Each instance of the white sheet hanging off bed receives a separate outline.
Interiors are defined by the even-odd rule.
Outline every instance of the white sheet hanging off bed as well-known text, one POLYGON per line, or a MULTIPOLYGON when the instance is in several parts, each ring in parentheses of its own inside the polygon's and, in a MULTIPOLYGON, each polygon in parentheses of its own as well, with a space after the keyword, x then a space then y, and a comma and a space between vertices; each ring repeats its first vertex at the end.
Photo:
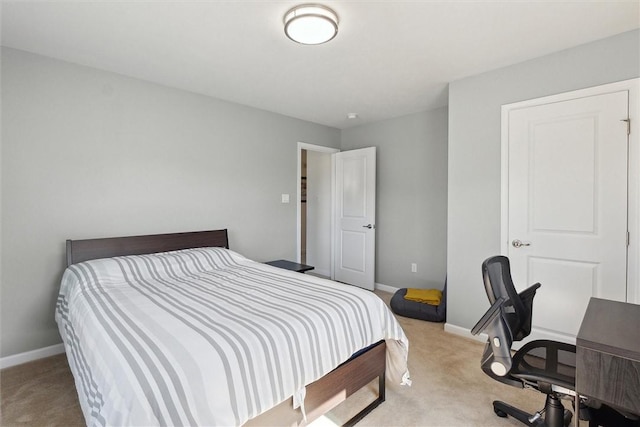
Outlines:
POLYGON ((397 321, 382 301, 373 293, 354 287, 257 263, 224 248, 203 248, 156 254, 94 260, 72 265, 65 271, 57 304, 56 317, 79 394, 81 407, 88 425, 240 425, 285 400, 308 384, 327 374, 357 351, 383 339, 387 340, 387 377, 397 383, 409 381, 406 366, 408 341, 397 321))

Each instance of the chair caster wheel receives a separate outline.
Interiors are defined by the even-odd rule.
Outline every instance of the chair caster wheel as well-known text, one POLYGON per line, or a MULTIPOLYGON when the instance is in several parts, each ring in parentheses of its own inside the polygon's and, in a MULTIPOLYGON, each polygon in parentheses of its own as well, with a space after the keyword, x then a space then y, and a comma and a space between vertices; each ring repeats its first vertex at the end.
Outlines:
POLYGON ((505 418, 508 417, 508 414, 501 410, 495 407, 494 408, 494 413, 499 417, 505 418))

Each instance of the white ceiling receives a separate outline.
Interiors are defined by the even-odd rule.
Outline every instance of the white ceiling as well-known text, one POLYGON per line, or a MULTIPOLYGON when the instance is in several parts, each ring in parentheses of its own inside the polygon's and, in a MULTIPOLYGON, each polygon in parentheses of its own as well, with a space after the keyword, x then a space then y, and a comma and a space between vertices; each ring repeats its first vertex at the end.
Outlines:
POLYGON ((448 82, 557 51, 640 27, 640 1, 418 1, 320 1, 338 12, 340 20, 339 36, 325 45, 305 46, 293 43, 283 34, 282 17, 288 9, 305 1, 41 1, 2 1, 2 45, 132 76, 157 83, 259 108, 338 128, 343 128, 447 105, 448 82), (360 114, 356 121, 345 118, 351 112, 360 114))

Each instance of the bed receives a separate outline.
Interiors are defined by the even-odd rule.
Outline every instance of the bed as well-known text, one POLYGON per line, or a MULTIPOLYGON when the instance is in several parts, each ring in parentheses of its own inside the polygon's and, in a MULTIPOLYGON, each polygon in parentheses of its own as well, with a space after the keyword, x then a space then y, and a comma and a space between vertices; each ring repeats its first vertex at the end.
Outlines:
POLYGON ((398 384, 410 384, 406 367, 408 340, 395 318, 377 295, 358 288, 254 262, 229 249, 227 230, 67 241, 67 263, 56 307, 56 317, 87 425, 242 425, 290 398, 309 423, 338 404, 360 388, 378 379, 378 397, 346 423, 352 425, 384 401, 385 378, 398 384))

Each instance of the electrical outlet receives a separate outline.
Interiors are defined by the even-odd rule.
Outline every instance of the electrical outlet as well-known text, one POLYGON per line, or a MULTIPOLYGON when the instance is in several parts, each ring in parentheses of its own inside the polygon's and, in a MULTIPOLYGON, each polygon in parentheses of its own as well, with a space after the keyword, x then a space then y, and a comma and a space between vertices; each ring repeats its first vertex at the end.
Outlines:
POLYGON ((417 263, 411 263, 411 271, 412 273, 416 273, 417 271, 417 263))

